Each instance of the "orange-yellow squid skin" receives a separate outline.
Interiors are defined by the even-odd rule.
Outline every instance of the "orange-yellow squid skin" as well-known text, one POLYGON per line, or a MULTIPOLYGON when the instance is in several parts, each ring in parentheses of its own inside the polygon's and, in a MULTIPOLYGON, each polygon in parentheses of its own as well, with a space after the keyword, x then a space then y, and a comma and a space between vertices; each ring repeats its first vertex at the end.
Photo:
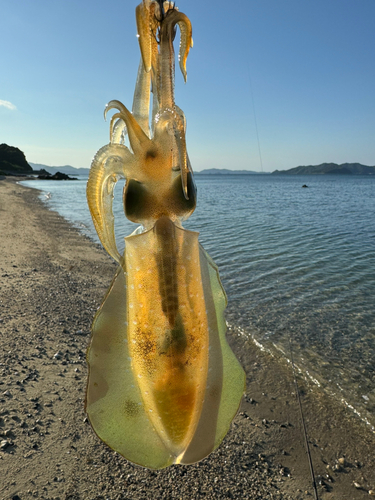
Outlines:
POLYGON ((226 326, 224 315, 227 299, 220 281, 217 267, 198 242, 198 233, 183 229, 182 224, 196 208, 196 192, 185 140, 186 121, 183 113, 174 103, 174 61, 173 42, 176 24, 181 30, 180 63, 182 74, 186 77, 186 59, 192 43, 191 24, 187 17, 176 10, 172 2, 164 2, 163 7, 156 0, 143 0, 136 12, 142 58, 138 73, 132 113, 120 101, 110 101, 105 112, 116 109, 110 125, 111 142, 99 150, 93 160, 87 186, 87 199, 96 230, 105 249, 119 265, 115 276, 92 325, 92 336, 87 355, 89 370, 86 398, 86 411, 94 431, 106 444, 134 463, 154 469, 160 469, 175 463, 188 464, 201 460, 219 445, 227 432, 239 406, 245 387, 245 374, 226 341, 226 326), (121 256, 116 246, 112 205, 114 187, 119 178, 125 178, 124 209, 128 219, 140 223, 141 227, 125 239, 125 251, 121 256), (151 81, 153 96, 150 128, 149 123, 151 81), (129 148, 120 141, 125 132, 129 139, 129 148), (155 38, 156 31, 160 36, 159 45, 155 38))
POLYGON ((150 468, 159 469, 175 463, 188 464, 201 460, 219 445, 237 411, 244 389, 244 373, 226 341, 226 326, 223 314, 226 303, 226 296, 219 279, 216 266, 198 242, 198 233, 178 228, 168 219, 163 219, 145 233, 127 237, 125 255, 93 324, 93 335, 88 355, 90 371, 87 393, 87 411, 94 429, 100 438, 112 448, 133 462, 150 468), (164 278, 160 279, 160 252, 165 252, 166 243, 174 269, 168 268, 164 278), (177 298, 173 287, 168 292, 160 288, 169 284, 172 279, 176 281, 177 298), (169 300, 173 313, 165 313, 164 300, 169 300), (161 231, 168 242, 160 242, 161 231))

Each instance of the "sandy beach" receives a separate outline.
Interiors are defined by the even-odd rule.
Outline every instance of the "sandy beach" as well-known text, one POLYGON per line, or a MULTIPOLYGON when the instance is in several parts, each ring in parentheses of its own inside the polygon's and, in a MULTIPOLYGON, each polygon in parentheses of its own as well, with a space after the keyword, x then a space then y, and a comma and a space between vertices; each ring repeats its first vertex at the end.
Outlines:
MULTIPOLYGON (((38 191, 18 185, 13 178, 0 180, 0 284, 0 500, 51 499, 59 500, 182 499, 314 499, 314 494, 291 367, 283 360, 260 350, 253 341, 232 328, 228 333, 228 338, 247 375, 247 394, 227 436, 219 448, 202 462, 189 466, 174 466, 161 471, 151 471, 133 465, 112 451, 95 436, 85 416, 84 405, 87 370, 85 355, 90 337, 90 325, 117 267, 100 246, 92 242, 56 213, 48 210, 38 198, 38 191)), ((317 387, 297 377, 320 499, 351 500, 370 498, 375 494, 375 434, 352 411, 317 387)))

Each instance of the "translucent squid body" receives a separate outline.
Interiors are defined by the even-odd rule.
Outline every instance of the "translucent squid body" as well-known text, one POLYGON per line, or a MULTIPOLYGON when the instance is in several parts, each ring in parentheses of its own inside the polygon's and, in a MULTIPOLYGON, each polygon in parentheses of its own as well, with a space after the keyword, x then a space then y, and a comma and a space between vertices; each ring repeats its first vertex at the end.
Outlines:
POLYGON ((120 101, 110 101, 104 112, 117 109, 110 122, 110 143, 99 150, 93 160, 87 186, 88 203, 99 238, 107 251, 120 265, 93 323, 91 343, 87 355, 89 370, 86 401, 86 410, 93 428, 99 438, 130 461, 154 469, 164 468, 174 463, 188 464, 201 460, 219 445, 226 434, 237 411, 244 391, 245 379, 244 372, 227 343, 224 315, 226 296, 220 281, 217 267, 198 242, 198 233, 184 230, 181 223, 191 215, 196 205, 196 191, 185 142, 186 117, 174 102, 174 40, 177 24, 181 35, 179 58, 180 68, 186 80, 186 61, 192 42, 192 30, 190 20, 170 2, 145 0, 135 9, 141 57, 131 113, 120 101), (114 187, 119 178, 125 178, 124 207, 126 218, 141 224, 140 228, 126 238, 124 256, 120 255, 115 242, 112 204, 114 187), (128 136, 130 148, 124 144, 124 135, 128 136), (152 109, 150 113, 150 94, 152 90, 152 109))

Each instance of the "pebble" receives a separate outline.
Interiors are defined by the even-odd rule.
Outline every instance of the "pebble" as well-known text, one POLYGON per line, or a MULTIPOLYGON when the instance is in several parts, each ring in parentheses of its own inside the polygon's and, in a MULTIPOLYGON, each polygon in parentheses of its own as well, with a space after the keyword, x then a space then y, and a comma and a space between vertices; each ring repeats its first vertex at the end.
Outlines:
POLYGON ((5 450, 7 447, 11 445, 11 442, 7 440, 2 440, 0 443, 0 448, 1 450, 5 450))

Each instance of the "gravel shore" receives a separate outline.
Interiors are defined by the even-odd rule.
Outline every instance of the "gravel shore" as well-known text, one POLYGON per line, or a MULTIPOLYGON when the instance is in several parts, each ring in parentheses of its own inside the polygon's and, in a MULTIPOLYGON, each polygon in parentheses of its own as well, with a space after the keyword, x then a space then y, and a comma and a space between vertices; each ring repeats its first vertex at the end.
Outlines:
MULTIPOLYGON (((284 361, 258 349, 254 343, 234 328, 228 330, 228 337, 247 374, 247 394, 227 436, 219 449, 200 463, 189 466, 175 466, 156 472, 134 466, 100 442, 90 427, 84 412, 84 405, 87 370, 85 355, 90 336, 90 324, 115 272, 116 266, 101 248, 82 235, 58 214, 48 210, 38 198, 38 191, 17 185, 14 179, 1 179, 0 184, 0 274, 1 278, 0 315, 0 500, 51 499, 69 500, 172 499, 252 499, 267 500, 308 499, 314 496, 291 369, 284 361)), ((354 500, 372 497, 375 493, 375 434, 338 401, 301 379, 299 383, 320 499, 354 500)))

